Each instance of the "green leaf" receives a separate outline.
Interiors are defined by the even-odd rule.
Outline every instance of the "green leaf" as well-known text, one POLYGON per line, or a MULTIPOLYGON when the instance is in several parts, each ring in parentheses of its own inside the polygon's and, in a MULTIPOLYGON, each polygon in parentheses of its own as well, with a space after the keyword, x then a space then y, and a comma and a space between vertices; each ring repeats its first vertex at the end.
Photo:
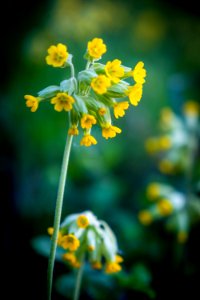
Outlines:
POLYGON ((48 86, 48 87, 38 92, 38 96, 44 98, 49 98, 54 96, 60 91, 60 87, 58 86, 57 86, 51 85, 53 86, 48 86))

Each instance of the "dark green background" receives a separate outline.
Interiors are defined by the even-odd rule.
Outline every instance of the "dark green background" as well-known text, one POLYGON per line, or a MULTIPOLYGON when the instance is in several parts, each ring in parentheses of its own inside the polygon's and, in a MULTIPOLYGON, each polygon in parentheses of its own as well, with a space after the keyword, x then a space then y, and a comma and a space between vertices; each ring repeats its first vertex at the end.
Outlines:
MULTIPOLYGON (((1 138, 1 229, 3 277, 2 284, 5 289, 5 299, 16 297, 23 299, 45 299, 47 259, 36 252, 31 245, 32 238, 46 233, 47 227, 52 226, 59 174, 67 129, 67 118, 65 113, 56 113, 51 105, 44 103, 34 115, 25 105, 24 94, 36 95, 37 91, 51 84, 57 84, 68 75, 66 70, 51 68, 45 64, 46 49, 52 44, 65 43, 73 55, 76 72, 80 71, 85 65, 83 57, 88 41, 94 37, 102 37, 108 49, 101 62, 116 58, 121 59, 124 65, 132 67, 140 60, 144 61, 147 74, 143 97, 138 107, 131 106, 125 117, 113 123, 124 131, 114 139, 106 140, 101 137, 100 131, 94 132, 99 142, 96 146, 89 148, 80 147, 78 140, 74 139, 70 162, 63 209, 63 215, 90 209, 100 218, 108 222, 117 235, 121 251, 125 259, 124 270, 129 274, 132 267, 139 264, 144 265, 152 277, 150 287, 156 292, 156 299, 182 298, 185 294, 189 300, 193 298, 198 289, 198 283, 200 265, 198 240, 199 232, 199 224, 193 227, 186 246, 177 245, 173 235, 168 233, 161 224, 143 228, 137 221, 137 213, 145 201, 144 190, 149 181, 165 177, 159 173, 154 162, 144 150, 144 140, 156 131, 160 109, 168 105, 179 115, 184 102, 191 99, 199 101, 200 33, 200 23, 196 0, 185 4, 180 1, 49 1, 6 2, 1 14, 2 41, 1 46, 1 108, 0 112, 1 138), (7 19, 3 22, 3 14, 7 19)), ((149 299, 148 293, 137 287, 137 278, 124 285, 121 279, 119 284, 114 283, 113 299, 149 299)), ((69 270, 59 262, 56 266, 55 279, 69 270)), ((93 299, 87 292, 87 283, 82 295, 82 299, 93 299)), ((66 299, 54 290, 54 299, 66 299)), ((109 293, 101 299, 112 299, 109 293)), ((177 181, 181 187, 182 177, 177 181)), ((175 183, 171 177, 170 182, 175 183)))

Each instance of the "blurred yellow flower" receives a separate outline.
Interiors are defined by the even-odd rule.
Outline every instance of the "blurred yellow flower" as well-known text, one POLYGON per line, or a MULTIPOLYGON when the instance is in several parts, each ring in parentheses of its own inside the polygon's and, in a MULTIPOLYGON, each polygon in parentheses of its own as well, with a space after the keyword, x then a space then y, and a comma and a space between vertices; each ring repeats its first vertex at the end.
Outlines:
POLYGON ((154 200, 159 196, 160 192, 160 185, 157 183, 151 182, 153 183, 150 183, 147 187, 146 193, 148 198, 151 200, 154 200))
POLYGON ((88 220, 87 216, 83 215, 79 215, 81 216, 78 216, 77 220, 76 220, 78 227, 82 228, 86 228, 89 224, 89 218, 88 220))
POLYGON ((121 129, 115 126, 112 126, 112 125, 108 123, 103 126, 102 127, 102 136, 106 139, 115 137, 117 133, 121 133, 121 129))
POLYGON ((31 95, 25 95, 24 97, 26 100, 26 106, 31 108, 31 112, 35 112, 38 108, 39 104, 39 98, 37 97, 35 97, 31 95))
POLYGON ((186 115, 191 116, 198 116, 200 111, 200 107, 199 103, 198 103, 194 101, 190 100, 191 101, 187 101, 184 105, 183 107, 183 111, 186 115))
POLYGON ((47 50, 49 55, 47 56, 46 57, 46 61, 48 65, 52 65, 54 67, 62 67, 65 63, 69 55, 69 53, 67 51, 67 46, 64 45, 60 43, 56 45, 58 46, 53 45, 48 48, 48 50, 47 50))
POLYGON ((94 116, 89 114, 84 114, 82 118, 81 119, 81 126, 84 130, 85 127, 85 129, 89 129, 93 126, 92 125, 96 124, 96 120, 94 116))
POLYGON ((173 211, 173 206, 171 202, 167 199, 163 199, 161 200, 157 203, 157 207, 160 214, 160 215, 165 216, 166 216, 170 215, 173 211))
POLYGON ((117 59, 116 59, 111 62, 112 61, 108 61, 105 66, 105 72, 108 77, 113 83, 117 83, 121 80, 119 79, 124 76, 124 70, 122 66, 121 65, 121 61, 117 59))
POLYGON ((128 87, 127 94, 132 105, 137 106, 142 97, 143 90, 142 85, 142 84, 137 83, 133 86, 128 87))
POLYGON ((106 263, 105 273, 109 274, 119 272, 121 269, 121 265, 120 267, 119 263, 115 262, 110 262, 106 263))
POLYGON ((149 225, 153 220, 153 218, 151 212, 150 212, 147 210, 143 210, 138 213, 138 218, 140 222, 144 225, 149 225))
POLYGON ((133 70, 132 73, 133 79, 134 79, 136 83, 141 84, 145 83, 145 79, 144 79, 146 76, 146 70, 144 68, 144 64, 141 60, 140 63, 139 61, 133 70))
POLYGON ((111 86, 111 83, 109 78, 104 75, 98 75, 97 77, 93 78, 92 83, 91 81, 91 86, 96 93, 101 95, 102 94, 106 93, 107 92, 107 88, 111 86))
POLYGON ((80 143, 80 145, 85 145, 83 146, 89 147, 89 146, 97 144, 97 142, 95 138, 89 134, 84 134, 84 135, 81 140, 80 143))
POLYGON ((79 131, 76 124, 72 124, 70 128, 68 130, 68 134, 71 135, 78 135, 79 133, 79 131))
POLYGON ((51 104, 55 104, 54 107, 54 109, 59 112, 60 112, 64 109, 66 111, 70 111, 72 109, 72 105, 75 101, 74 98, 66 93, 58 93, 55 97, 51 99, 51 104))
POLYGON ((128 109, 129 105, 128 101, 122 101, 124 102, 119 102, 114 104, 114 115, 116 118, 121 117, 123 117, 125 114, 125 110, 128 109))
POLYGON ((72 234, 67 234, 69 235, 63 235, 61 241, 61 246, 65 249, 69 249, 71 251, 76 251, 80 245, 80 241, 79 240, 76 236, 72 234))
POLYGON ((102 39, 100 38, 94 38, 93 40, 88 42, 88 44, 87 48, 89 56, 93 59, 100 59, 102 55, 106 52, 107 48, 106 50, 106 45, 104 44, 102 39))

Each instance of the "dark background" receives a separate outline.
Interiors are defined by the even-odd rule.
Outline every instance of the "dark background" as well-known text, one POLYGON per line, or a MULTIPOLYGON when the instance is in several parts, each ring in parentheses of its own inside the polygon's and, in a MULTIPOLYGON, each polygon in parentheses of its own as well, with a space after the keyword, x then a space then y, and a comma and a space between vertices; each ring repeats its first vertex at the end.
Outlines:
MULTIPOLYGON (((2 77, 1 82, 1 110, 0 114, 1 136, 1 193, 2 265, 2 287, 1 292, 5 299, 16 297, 23 299, 45 299, 47 259, 36 252, 31 245, 31 241, 35 236, 46 233, 46 229, 53 221, 53 215, 59 172, 64 144, 66 125, 64 113, 60 117, 49 108, 43 107, 36 114, 31 114, 25 106, 23 94, 33 94, 44 87, 59 80, 60 73, 47 67, 44 60, 48 46, 60 41, 68 44, 74 56, 74 62, 79 70, 84 64, 82 57, 88 40, 95 36, 102 36, 109 48, 108 58, 121 57, 127 66, 133 65, 139 60, 143 60, 147 69, 147 83, 144 89, 144 98, 138 108, 124 118, 120 125, 124 127, 123 135, 108 143, 100 140, 97 150, 86 150, 78 147, 77 142, 72 152, 66 196, 66 203, 63 214, 90 209, 110 223, 118 233, 119 239, 123 244, 124 251, 131 245, 126 254, 125 269, 141 260, 150 270, 152 277, 152 287, 157 293, 156 299, 181 298, 195 298, 198 293, 198 282, 200 266, 199 257, 200 249, 198 244, 199 224, 193 227, 187 244, 177 248, 172 237, 161 227, 154 225, 132 236, 133 231, 126 233, 132 223, 131 211, 134 219, 140 204, 141 194, 149 177, 158 176, 153 163, 143 149, 143 144, 146 137, 154 132, 160 108, 169 104, 176 112, 187 98, 199 99, 199 82, 200 24, 196 0, 185 3, 178 1, 114 1, 115 5, 124 8, 120 15, 128 13, 130 19, 125 23, 114 15, 121 11, 110 10, 108 14, 113 15, 108 21, 100 17, 96 27, 91 24, 82 32, 77 30, 81 24, 74 23, 69 27, 52 21, 57 10, 57 17, 72 20, 80 19, 85 25, 88 21, 86 12, 96 5, 103 7, 99 14, 104 12, 103 6, 113 1, 75 1, 76 5, 72 5, 70 10, 64 11, 64 1, 42 1, 22 2, 6 1, 1 12, 2 47, 1 62, 2 77), (140 28, 137 21, 141 15, 148 20, 153 31, 142 37, 134 28, 140 28), (148 239, 153 240, 154 252, 148 248, 148 239), (74 199, 73 203, 68 202, 69 195, 74 199), (56 8, 60 4, 60 13, 56 8)), ((128 287, 120 290, 116 299, 149 299, 146 294, 128 287)), ((65 267, 59 263, 56 267, 56 277, 66 271, 65 267)), ((54 291, 55 299, 66 299, 54 291)), ((82 294, 83 299, 89 299, 88 295, 82 294)))

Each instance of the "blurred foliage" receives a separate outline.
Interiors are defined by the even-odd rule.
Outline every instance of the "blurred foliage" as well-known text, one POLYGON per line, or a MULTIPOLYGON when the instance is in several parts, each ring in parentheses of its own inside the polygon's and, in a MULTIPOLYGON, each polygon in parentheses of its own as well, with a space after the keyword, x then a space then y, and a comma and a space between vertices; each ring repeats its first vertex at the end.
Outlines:
MULTIPOLYGON (((81 70, 83 61, 82 57, 88 40, 96 36, 103 38, 109 50, 104 57, 105 61, 117 56, 126 65, 134 66, 137 61, 143 60, 148 73, 142 100, 138 107, 130 109, 123 120, 116 120, 116 126, 120 125, 123 133, 114 139, 106 141, 102 139, 99 132, 95 133, 99 141, 97 145, 88 149, 79 146, 78 140, 74 140, 70 161, 62 216, 89 209, 108 222, 117 235, 120 247, 124 257, 124 265, 123 272, 113 277, 105 277, 100 273, 89 270, 85 271, 82 295, 82 299, 110 299, 112 294, 112 299, 149 299, 155 295, 157 299, 168 299, 171 295, 193 297, 198 291, 198 282, 200 266, 198 238, 200 226, 198 222, 190 231, 189 238, 185 244, 178 244, 173 235, 162 226, 162 221, 147 227, 142 226, 137 219, 137 213, 146 202, 145 188, 148 183, 162 178, 154 162, 145 151, 145 140, 156 133, 160 110, 166 106, 171 107, 180 116, 182 104, 191 99, 199 102, 200 32, 200 22, 194 3, 177 5, 177 1, 157 1, 144 0, 140 1, 70 0, 55 0, 35 3, 36 7, 19 6, 20 10, 13 6, 12 15, 15 22, 6 40, 9 47, 5 47, 7 57, 3 63, 8 67, 5 74, 1 95, 0 121, 2 137, 1 171, 2 175, 3 199, 2 219, 6 225, 3 237, 5 253, 10 266, 5 268, 5 275, 12 267, 15 278, 16 293, 23 299, 45 299, 47 258, 37 254, 30 244, 31 239, 46 233, 46 228, 52 225, 58 181, 67 129, 66 113, 56 113, 51 107, 43 105, 34 115, 25 106, 24 95, 28 93, 33 94, 48 85, 59 83, 65 74, 60 70, 55 70, 45 64, 46 49, 51 45, 60 42, 68 45, 70 52, 74 54, 74 64, 77 71, 81 70), (18 271, 21 267, 22 275, 19 280, 18 271), (9 214, 11 222, 6 221, 9 214), (13 34, 13 45, 10 40, 13 34), (22 34, 17 33, 17 27, 22 34)), ((58 292, 54 291, 56 300, 65 298, 73 285, 73 273, 59 262, 54 273, 58 292)), ((196 170, 200 163, 197 155, 194 173, 199 174, 196 170)), ((10 282, 10 274, 4 277, 10 282)), ((8 297, 12 290, 6 290, 8 297)), ((199 197, 199 188, 195 192, 199 197)))

